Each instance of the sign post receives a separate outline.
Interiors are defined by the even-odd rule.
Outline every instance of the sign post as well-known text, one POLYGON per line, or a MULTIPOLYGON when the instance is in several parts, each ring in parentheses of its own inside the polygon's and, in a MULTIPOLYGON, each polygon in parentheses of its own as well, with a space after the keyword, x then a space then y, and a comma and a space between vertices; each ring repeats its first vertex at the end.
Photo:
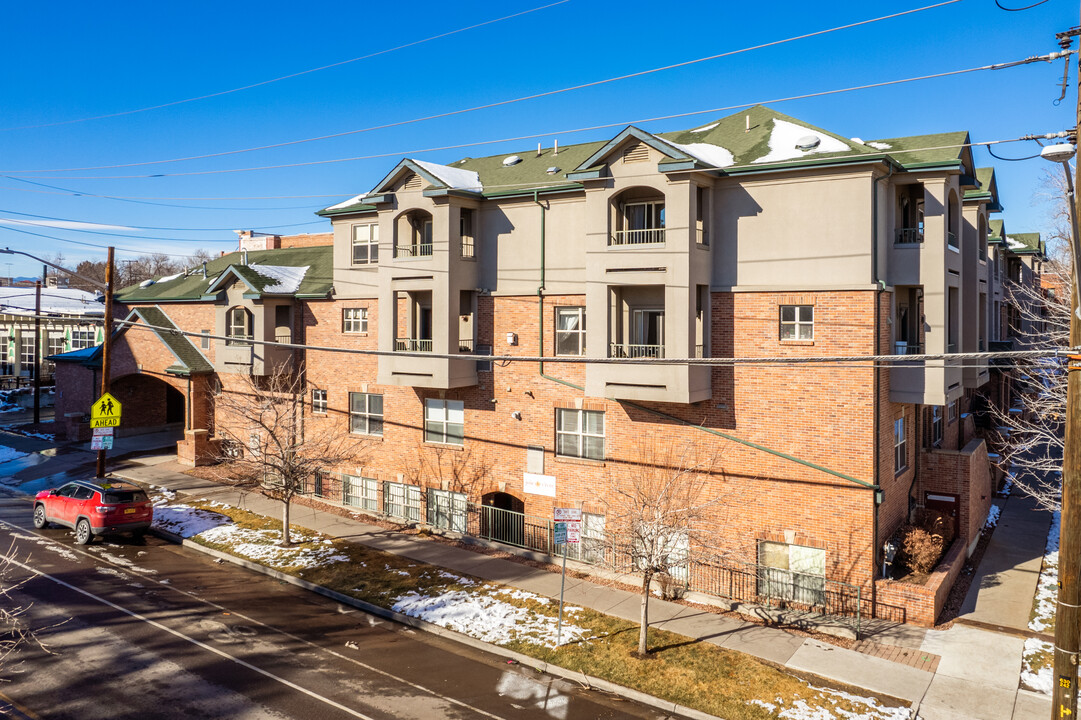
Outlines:
POLYGON ((554 508, 554 543, 563 546, 563 556, 559 610, 557 625, 557 648, 561 646, 561 636, 567 556, 567 543, 580 543, 581 510, 574 508, 554 508))
POLYGON ((99 460, 98 477, 104 477, 104 450, 112 449, 114 428, 119 426, 121 417, 122 406, 120 402, 109 393, 105 392, 91 405, 91 427, 94 433, 91 449, 99 451, 99 460))

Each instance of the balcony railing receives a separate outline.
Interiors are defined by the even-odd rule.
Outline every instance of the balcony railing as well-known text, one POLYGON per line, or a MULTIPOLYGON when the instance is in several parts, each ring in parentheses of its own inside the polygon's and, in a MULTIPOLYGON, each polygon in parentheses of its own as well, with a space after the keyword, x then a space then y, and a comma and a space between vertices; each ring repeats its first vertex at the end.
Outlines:
POLYGON ((475 341, 471 339, 460 339, 458 342, 458 352, 460 353, 473 354, 475 346, 475 341))
POLYGON ((616 358, 625 358, 629 359, 640 358, 664 358, 664 345, 658 345, 626 344, 618 343, 610 343, 609 357, 616 358))
POLYGON ((250 346, 254 336, 248 335, 241 335, 237 334, 235 335, 229 335, 226 341, 226 345, 231 346, 250 346))
POLYGON ((911 343, 904 341, 894 341, 894 355, 916 355, 923 354, 923 346, 916 343, 911 343))
POLYGON ((900 228, 896 230, 895 244, 918 244, 923 242, 923 231, 919 228, 900 228))
POLYGON ((399 245, 395 246, 395 257, 413 257, 432 256, 434 244, 430 243, 409 245, 399 245))
POLYGON ((695 351, 694 358, 705 358, 705 348, 703 344, 697 344, 695 347, 695 351))
POLYGON ((951 232, 947 232, 947 242, 949 246, 955 249, 959 249, 959 245, 958 240, 956 234, 951 232))
POLYGON ((609 245, 615 246, 649 244, 663 244, 665 241, 665 228, 655 228, 651 229, 635 229, 614 231, 610 239, 609 245))
POLYGON ((461 239, 461 257, 464 258, 470 259, 475 257, 475 249, 474 240, 472 237, 464 236, 461 239))
POLYGON ((433 343, 432 339, 409 338, 395 338, 395 351, 404 352, 433 352, 433 343))
POLYGON ((697 228, 696 231, 696 242, 698 245, 707 246, 709 245, 709 233, 708 229, 704 228, 697 228))
POLYGON ((290 332, 276 332, 274 338, 275 336, 275 342, 280 343, 292 344, 292 336, 290 332))

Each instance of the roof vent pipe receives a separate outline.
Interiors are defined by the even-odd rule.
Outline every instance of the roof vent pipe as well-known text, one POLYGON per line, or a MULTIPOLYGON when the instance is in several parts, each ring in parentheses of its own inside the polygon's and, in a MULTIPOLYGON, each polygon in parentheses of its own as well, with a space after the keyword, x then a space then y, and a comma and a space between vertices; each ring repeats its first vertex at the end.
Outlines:
POLYGON ((206 267, 207 263, 205 262, 206 261, 202 262, 202 278, 206 278, 207 276, 206 271, 206 267))
POLYGON ((540 142, 539 143, 538 141, 536 157, 540 157, 542 153, 542 146, 540 142))
POLYGON ((554 139, 554 146, 553 155, 558 155, 558 139, 554 139))
POLYGON ((248 252, 246 248, 242 253, 242 265, 247 266, 248 264, 248 252))
POLYGON ((749 133, 750 129, 750 120, 749 115, 745 115, 745 122, 746 124, 745 129, 745 133, 749 133))

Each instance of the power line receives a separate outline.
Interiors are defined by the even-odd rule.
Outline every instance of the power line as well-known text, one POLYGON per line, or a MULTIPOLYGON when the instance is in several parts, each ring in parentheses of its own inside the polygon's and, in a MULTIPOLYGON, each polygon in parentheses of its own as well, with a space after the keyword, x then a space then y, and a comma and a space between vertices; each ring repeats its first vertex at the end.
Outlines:
MULTIPOLYGON (((0 231, 9 231, 69 244, 106 250, 108 246, 63 238, 42 234, 7 226, 0 226, 0 231)), ((164 255, 168 257, 190 258, 190 254, 184 254, 170 253, 154 250, 149 254, 164 255)), ((122 248, 116 248, 115 252, 136 255, 144 255, 149 253, 144 250, 130 250, 122 248)))
MULTIPOLYGON (((121 226, 111 225, 114 227, 123 227, 135 230, 176 231, 220 232, 236 230, 236 227, 199 228, 138 226, 125 223, 121 226)), ((0 213, 12 215, 17 215, 60 222, 87 222, 63 218, 0 209, 0 213)), ((309 222, 255 227, 246 229, 260 231, 262 230, 295 227, 316 224, 325 221, 313 221, 309 222)), ((68 230, 80 230, 77 228, 57 228, 68 230)), ((102 225, 110 225, 109 223, 95 223, 102 225)), ((37 224, 29 222, 25 224, 37 224)))
POLYGON ((354 58, 329 64, 226 90, 141 108, 101 115, 43 124, 0 128, 0 132, 46 128, 124 116, 166 108, 235 93, 368 59, 422 44, 525 15, 566 3, 571 0, 558 0, 552 3, 491 20, 464 27, 354 58))
MULTIPOLYGON (((1039 62, 1051 62, 1079 51, 1067 50, 1040 56, 1032 56, 1021 60, 848 87, 756 101, 700 110, 604 124, 497 139, 403 151, 386 152, 369 155, 333 159, 241 168, 133 175, 64 176, 31 176, 41 178, 95 180, 112 179, 137 179, 225 174, 265 170, 284 169, 392 157, 534 139, 556 135, 571 134, 623 126, 649 123, 748 108, 757 105, 774 104, 812 98, 954 76, 981 71, 1002 69, 1039 62)), ((102 166, 102 168, 122 167, 126 165, 102 166)), ((32 171, 5 171, 10 172, 36 172, 32 171)))
POLYGON ((20 174, 27 173, 67 172, 135 167, 213 158, 278 148, 343 137, 459 115, 556 95, 639 77, 779 45, 904 16, 957 3, 963 0, 944 0, 946 1, 914 9, 756 45, 636 72, 562 88, 456 110, 342 132, 248 148, 168 159, 108 165, 53 169, 0 171, 20 174))

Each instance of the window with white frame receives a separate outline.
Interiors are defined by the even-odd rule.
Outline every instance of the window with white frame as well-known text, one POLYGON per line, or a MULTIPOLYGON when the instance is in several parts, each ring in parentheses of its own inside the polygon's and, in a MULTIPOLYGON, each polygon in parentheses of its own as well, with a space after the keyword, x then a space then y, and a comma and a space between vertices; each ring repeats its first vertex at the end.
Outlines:
POLYGON ((211 334, 211 330, 207 329, 200 330, 201 334, 200 345, 202 350, 209 350, 211 346, 211 338, 208 336, 211 334))
POLYGON ((95 337, 95 329, 92 327, 76 327, 71 329, 71 349, 76 350, 89 348, 96 346, 95 337))
POLYGON ((556 319, 556 355, 584 355, 586 346, 585 323, 585 307, 557 307, 555 311, 556 319))
POLYGON ((462 493, 432 488, 428 490, 428 523, 434 527, 461 533, 467 532, 467 496, 462 493))
POLYGON ((352 252, 352 265, 376 264, 378 261, 379 226, 375 224, 353 225, 352 252))
POLYGON ((349 393, 350 417, 350 433, 378 436, 383 436, 383 396, 379 394, 357 393, 349 393))
POLYGON ((948 404, 947 409, 947 418, 949 423, 955 422, 958 418, 958 405, 957 401, 953 401, 948 404))
POLYGON ((319 414, 326 414, 328 409, 327 400, 327 390, 323 389, 313 389, 311 392, 311 398, 312 412, 319 414))
MULTIPOLYGON (((59 333, 49 333, 47 339, 45 357, 49 357, 63 353, 65 340, 63 334, 59 333)), ((46 360, 43 368, 44 374, 51 375, 55 370, 55 364, 51 361, 46 360)))
POLYGON ((464 445, 464 402, 452 400, 426 399, 424 410, 424 442, 440 443, 455 445, 464 445))
POLYGON ((344 333, 368 333, 368 308, 343 308, 343 316, 342 329, 344 333))
POLYGON ((931 445, 936 446, 941 445, 943 438, 943 415, 941 406, 931 406, 931 420, 930 424, 931 434, 931 445))
POLYGON ((227 311, 227 345, 248 345, 253 337, 253 314, 247 309, 239 306, 231 308, 227 311))
POLYGON ((413 522, 419 522, 421 517, 422 492, 420 487, 387 481, 383 485, 383 511, 387 516, 413 522))
POLYGON ((556 408, 556 455, 565 457, 604 460, 604 412, 583 410, 556 408))
POLYGON ((378 497, 378 481, 374 479, 349 475, 342 475, 342 500, 344 505, 358 507, 373 512, 378 512, 379 508, 378 497))
POLYGON ((807 606, 817 606, 825 603, 825 549, 759 540, 758 548, 759 576, 759 594, 769 598, 777 598, 807 606))
POLYGON ((814 305, 780 305, 780 340, 814 340, 814 305))
POLYGON ((895 420, 894 425, 895 473, 899 473, 907 468, 907 441, 904 417, 895 420))
POLYGON ((22 375, 32 377, 34 373, 35 359, 36 358, 34 342, 34 336, 32 332, 23 332, 20 336, 20 371, 22 375))
POLYGON ((8 337, 8 332, 5 327, 0 330, 0 374, 7 375, 11 375, 13 372, 9 342, 8 337))
POLYGON ((617 235, 617 244, 632 244, 663 243, 665 239, 665 204, 663 200, 656 201, 630 202, 623 205, 623 231, 617 235))

